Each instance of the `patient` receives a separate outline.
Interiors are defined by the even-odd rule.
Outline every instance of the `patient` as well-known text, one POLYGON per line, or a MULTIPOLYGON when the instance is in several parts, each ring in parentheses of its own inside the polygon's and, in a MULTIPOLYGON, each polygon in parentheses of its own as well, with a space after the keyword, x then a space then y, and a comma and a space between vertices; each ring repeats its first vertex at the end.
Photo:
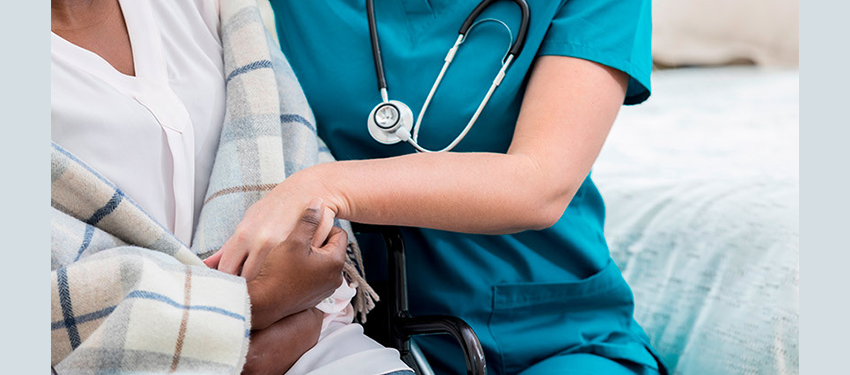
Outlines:
MULTIPOLYGON (((218 1, 51 0, 52 140, 112 182, 154 219, 184 244, 191 244, 204 204, 225 117, 226 93, 218 1)), ((309 373, 336 359, 371 350, 371 358, 382 357, 384 362, 359 369, 349 367, 350 373, 384 374, 407 370, 394 350, 384 348, 362 334, 360 327, 352 324, 354 312, 349 302, 355 291, 341 276, 349 241, 345 231, 334 225, 334 215, 317 198, 307 206, 298 225, 286 241, 273 247, 261 262, 258 274, 246 276, 251 305, 250 344, 242 373, 309 373), (306 362, 296 363, 308 349, 314 354, 306 362)))

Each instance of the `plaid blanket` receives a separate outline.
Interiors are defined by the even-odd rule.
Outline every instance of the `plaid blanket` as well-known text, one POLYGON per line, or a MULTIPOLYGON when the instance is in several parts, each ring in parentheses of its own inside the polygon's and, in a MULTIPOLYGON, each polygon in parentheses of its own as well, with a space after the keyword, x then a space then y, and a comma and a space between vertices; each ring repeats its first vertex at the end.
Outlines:
MULTIPOLYGON (((226 113, 209 187, 191 247, 184 244, 152 218, 110 181, 57 144, 52 145, 51 172, 52 237, 51 332, 51 362, 60 374, 91 374, 103 372, 163 372, 225 374, 241 372, 250 337, 250 305, 245 280, 207 268, 200 259, 217 251, 231 235, 248 208, 289 175, 308 166, 333 160, 329 151, 316 134, 315 121, 292 70, 266 28, 255 0, 223 0, 221 4, 221 29, 226 77, 226 113)), ((344 276, 358 291, 354 304, 362 319, 378 298, 363 278, 359 248, 351 241, 344 276)), ((338 223, 350 232, 349 223, 338 223)))

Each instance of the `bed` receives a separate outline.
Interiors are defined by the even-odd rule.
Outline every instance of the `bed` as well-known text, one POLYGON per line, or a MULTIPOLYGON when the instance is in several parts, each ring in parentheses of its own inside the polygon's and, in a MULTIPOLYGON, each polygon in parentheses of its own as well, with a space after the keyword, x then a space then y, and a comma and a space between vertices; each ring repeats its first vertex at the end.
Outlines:
POLYGON ((653 73, 653 97, 643 105, 623 108, 592 173, 607 203, 607 220, 605 229, 611 253, 632 287, 636 300, 635 315, 674 374, 798 374, 799 263, 799 126, 798 92, 799 78, 797 70, 740 67, 661 70, 653 73))

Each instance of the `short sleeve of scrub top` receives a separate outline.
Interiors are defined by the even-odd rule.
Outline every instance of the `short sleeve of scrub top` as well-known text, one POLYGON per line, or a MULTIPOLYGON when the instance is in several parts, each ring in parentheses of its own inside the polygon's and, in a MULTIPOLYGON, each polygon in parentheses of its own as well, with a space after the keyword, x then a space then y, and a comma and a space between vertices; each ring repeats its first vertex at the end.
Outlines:
POLYGON ((596 62, 627 73, 630 77, 624 104, 638 104, 646 100, 650 95, 650 74, 652 66, 651 49, 651 0, 568 0, 563 3, 551 24, 537 55, 558 55, 576 57, 596 62))

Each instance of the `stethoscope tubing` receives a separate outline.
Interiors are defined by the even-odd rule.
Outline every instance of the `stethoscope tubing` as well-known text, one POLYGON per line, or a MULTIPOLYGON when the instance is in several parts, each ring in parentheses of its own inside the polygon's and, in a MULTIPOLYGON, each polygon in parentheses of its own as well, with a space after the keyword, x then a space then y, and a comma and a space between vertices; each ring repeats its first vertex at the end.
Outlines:
MULTIPOLYGON (((504 22, 492 19, 475 21, 488 7, 499 0, 483 0, 465 20, 460 29, 459 35, 455 43, 446 55, 445 62, 418 115, 411 135, 408 129, 402 126, 392 130, 380 127, 389 134, 393 134, 401 141, 405 141, 411 144, 417 151, 426 153, 451 151, 464 138, 477 121, 493 94, 504 78, 508 68, 524 47, 530 16, 529 8, 526 0, 512 0, 520 7, 522 16, 520 28, 516 39, 511 35, 511 45, 502 63, 502 67, 470 120, 459 135, 447 146, 437 151, 428 150, 418 144, 418 136, 422 120, 432 99, 455 55, 459 47, 464 41, 469 32, 478 24, 485 21, 495 21, 502 25, 512 34, 510 29, 504 22)), ((372 50, 378 86, 382 99, 382 104, 389 104, 388 86, 386 79, 378 35, 374 4, 374 0, 367 0, 366 4, 372 50)), ((407 112, 411 112, 408 107, 407 112)))
POLYGON ((368 22, 369 26, 372 51, 373 55, 374 65, 376 72, 378 86, 379 90, 387 90, 387 83, 383 63, 380 44, 377 27, 374 4, 374 0, 367 0, 366 2, 368 22))

